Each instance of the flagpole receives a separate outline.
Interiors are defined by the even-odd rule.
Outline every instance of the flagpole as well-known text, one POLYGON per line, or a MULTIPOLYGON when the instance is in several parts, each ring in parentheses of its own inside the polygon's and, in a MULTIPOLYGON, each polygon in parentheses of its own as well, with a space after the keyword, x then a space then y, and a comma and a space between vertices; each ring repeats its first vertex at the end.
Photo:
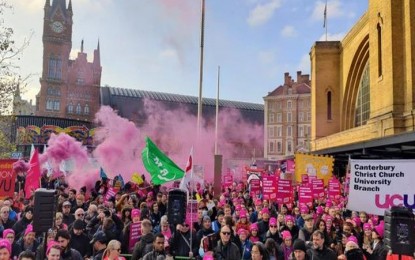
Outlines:
POLYGON ((201 132, 202 110, 202 101, 203 103, 202 96, 203 76, 203 64, 204 44, 204 29, 205 9, 205 0, 201 0, 201 25, 200 46, 200 64, 199 89, 198 104, 197 125, 197 140, 199 141, 200 136, 201 132))
POLYGON ((328 30, 327 27, 328 27, 327 24, 327 0, 326 1, 324 13, 324 17, 325 33, 325 40, 327 41, 328 30))
POLYGON ((219 98, 220 80, 220 66, 218 66, 218 74, 217 87, 217 91, 216 108, 216 116, 215 133, 215 154, 218 154, 218 123, 219 105, 219 98))

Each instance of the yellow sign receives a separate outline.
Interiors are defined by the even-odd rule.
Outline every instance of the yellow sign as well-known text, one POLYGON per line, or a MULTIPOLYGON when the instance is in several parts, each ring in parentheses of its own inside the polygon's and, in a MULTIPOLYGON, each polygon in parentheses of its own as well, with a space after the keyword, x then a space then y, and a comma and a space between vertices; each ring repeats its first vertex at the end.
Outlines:
POLYGON ((334 158, 329 156, 322 156, 307 154, 303 154, 297 153, 299 154, 295 154, 295 178, 298 184, 300 183, 302 174, 307 174, 310 176, 315 176, 319 179, 323 179, 326 186, 329 180, 332 176, 332 171, 334 162, 334 158))
POLYGON ((138 184, 136 185, 141 185, 143 183, 143 179, 142 178, 138 173, 134 173, 131 178, 131 180, 132 182, 138 184))

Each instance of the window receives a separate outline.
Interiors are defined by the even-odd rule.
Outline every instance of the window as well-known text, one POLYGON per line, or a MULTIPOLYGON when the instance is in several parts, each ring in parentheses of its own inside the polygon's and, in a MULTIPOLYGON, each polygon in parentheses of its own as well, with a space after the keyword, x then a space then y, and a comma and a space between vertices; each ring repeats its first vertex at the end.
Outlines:
POLYGON ((46 104, 46 110, 53 110, 53 100, 47 99, 46 104))
POLYGON ((292 88, 290 86, 288 89, 288 95, 291 95, 292 93, 292 88))
POLYGON ((287 109, 290 110, 292 109, 292 101, 287 101, 287 109))
POLYGON ((53 110, 59 111, 60 109, 60 101, 58 100, 54 100, 53 105, 53 110))
POLYGON ((282 137, 282 127, 281 126, 277 126, 277 137, 282 137))
POLYGON ((62 77, 62 62, 60 58, 52 56, 52 57, 49 58, 48 71, 48 78, 51 79, 55 79, 60 80, 62 77))
POLYGON ((269 142, 269 152, 271 153, 275 152, 274 142, 270 141, 272 142, 269 142))
POLYGON ((311 120, 311 112, 307 112, 307 121, 310 122, 311 120))
POLYGON ((275 114, 274 113, 270 113, 269 116, 269 123, 274 123, 275 119, 275 114))
POLYGON ((292 153, 292 141, 290 140, 288 141, 287 142, 287 153, 290 153, 288 154, 292 153))
POLYGON ((277 142, 277 152, 281 152, 282 150, 282 143, 281 142, 277 142))
POLYGON ((278 102, 276 103, 277 105, 277 109, 282 109, 282 102, 278 102))
POLYGON ((281 113, 277 113, 277 123, 281 123, 282 121, 282 114, 281 113))
POLYGON ((90 111, 88 104, 86 104, 84 108, 84 113, 85 115, 89 115, 90 111))
POLYGON ((332 105, 332 98, 331 91, 328 91, 327 94, 327 120, 331 120, 332 118, 332 109, 331 111, 332 105))
POLYGON ((274 128, 272 127, 268 127, 268 136, 269 138, 273 138, 274 136, 274 128))
POLYGON ((299 112, 299 122, 303 122, 304 120, 304 112, 299 112))
POLYGON ((287 122, 292 122, 292 113, 291 112, 287 112, 287 122))
POLYGON ((299 137, 304 137, 304 127, 303 126, 299 126, 299 137))
POLYGON ((72 102, 70 102, 70 104, 68 106, 68 113, 72 114, 73 113, 73 109, 74 107, 72 102))
POLYGON ((291 137, 292 135, 292 126, 287 126, 287 136, 291 137))
POLYGON ((355 127, 364 125, 368 121, 370 114, 370 91, 369 87, 370 83, 369 72, 369 65, 367 64, 362 75, 361 81, 360 81, 358 93, 357 100, 355 108, 355 127))
POLYGON ((76 114, 81 114, 81 110, 82 111, 80 103, 78 103, 76 107, 76 114))

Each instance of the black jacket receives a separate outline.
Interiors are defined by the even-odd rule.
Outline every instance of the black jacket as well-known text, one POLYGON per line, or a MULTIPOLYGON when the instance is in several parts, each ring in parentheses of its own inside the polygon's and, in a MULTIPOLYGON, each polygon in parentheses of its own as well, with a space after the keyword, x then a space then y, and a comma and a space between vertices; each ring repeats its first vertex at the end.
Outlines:
POLYGON ((27 227, 31 222, 31 220, 28 220, 24 215, 20 220, 15 223, 12 228, 15 232, 15 240, 18 240, 24 233, 27 227))
POLYGON ((81 255, 83 257, 88 257, 92 255, 92 246, 91 246, 89 237, 84 233, 78 236, 71 231, 70 235, 71 233, 70 247, 77 250, 81 255))
POLYGON ((153 249, 153 242, 155 238, 154 234, 153 233, 149 233, 145 235, 141 237, 141 238, 135 245, 133 251, 131 260, 132 259, 138 259, 142 258, 142 257, 153 249))
POLYGON ((307 254, 309 255, 310 259, 317 260, 337 260, 337 256, 335 252, 325 246, 324 246, 322 250, 312 248, 307 250, 307 254))
POLYGON ((218 241, 217 246, 213 249, 214 255, 214 259, 217 260, 232 260, 241 259, 241 255, 240 250, 237 245, 230 241, 227 245, 223 245, 221 241, 218 241))
MULTIPOLYGON (((186 233, 182 233, 179 231, 175 231, 171 237, 169 241, 170 249, 170 253, 174 256, 183 256, 187 257, 189 256, 190 248, 190 230, 186 233)), ((196 237, 195 233, 193 231, 192 238, 192 251, 194 256, 198 255, 199 244, 197 244, 196 237)))

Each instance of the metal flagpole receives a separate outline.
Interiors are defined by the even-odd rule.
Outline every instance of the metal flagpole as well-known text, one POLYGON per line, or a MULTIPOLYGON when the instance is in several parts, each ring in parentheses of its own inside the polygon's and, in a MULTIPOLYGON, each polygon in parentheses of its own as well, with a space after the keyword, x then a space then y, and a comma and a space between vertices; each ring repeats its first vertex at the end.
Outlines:
POLYGON ((197 125, 197 140, 199 140, 201 131, 202 111, 202 101, 203 103, 202 96, 203 76, 203 64, 204 44, 204 28, 205 8, 205 0, 202 0, 201 5, 201 27, 200 48, 200 67, 199 88, 198 104, 197 125))

